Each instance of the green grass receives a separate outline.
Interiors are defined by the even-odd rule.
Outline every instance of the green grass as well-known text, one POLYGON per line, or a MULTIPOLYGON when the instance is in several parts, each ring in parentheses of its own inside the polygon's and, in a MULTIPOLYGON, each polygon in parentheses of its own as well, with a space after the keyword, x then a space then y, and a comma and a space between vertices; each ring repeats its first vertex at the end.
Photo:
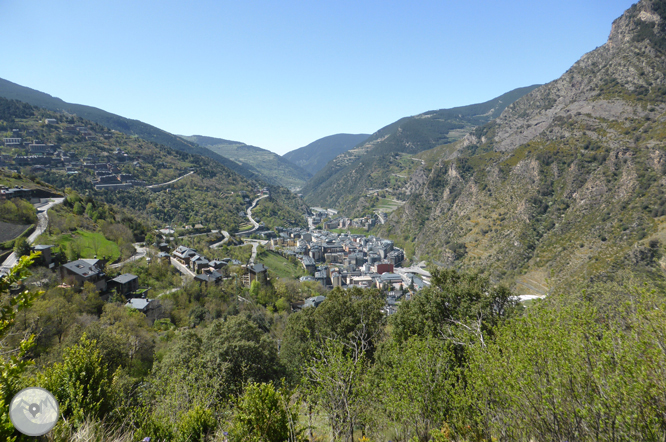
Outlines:
POLYGON ((107 258, 109 262, 115 262, 120 256, 120 251, 118 245, 114 242, 107 239, 100 233, 81 230, 76 230, 75 232, 53 236, 42 235, 37 242, 43 244, 52 244, 60 247, 64 251, 69 244, 73 243, 78 246, 80 255, 82 259, 87 259, 94 258, 95 254, 99 258, 107 258))
POLYGON ((281 278, 287 278, 294 279, 307 274, 299 262, 293 263, 284 257, 272 251, 266 250, 258 254, 257 261, 263 264, 268 268, 270 272, 281 278))

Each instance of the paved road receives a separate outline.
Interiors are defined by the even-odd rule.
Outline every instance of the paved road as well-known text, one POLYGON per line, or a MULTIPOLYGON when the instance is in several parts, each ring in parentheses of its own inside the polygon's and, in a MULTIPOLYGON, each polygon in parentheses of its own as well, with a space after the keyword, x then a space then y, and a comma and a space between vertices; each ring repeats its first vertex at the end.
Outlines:
MULTIPOLYGON (((47 211, 52 207, 63 202, 65 198, 55 198, 47 204, 38 208, 39 212, 37 214, 37 225, 35 231, 29 236, 27 240, 29 244, 33 244, 38 237, 45 231, 48 225, 48 216, 47 211)), ((0 267, 0 274, 7 273, 15 266, 18 261, 16 256, 13 252, 0 267)))
POLYGON ((176 182, 196 172, 192 171, 191 172, 168 182, 158 184, 147 186, 145 187, 148 188, 155 188, 171 184, 176 182))
POLYGON ((165 291, 159 294, 156 298, 158 298, 168 294, 173 293, 182 289, 183 288, 181 285, 180 287, 176 287, 165 291))
POLYGON ((245 239, 244 241, 247 245, 248 243, 252 245, 252 254, 250 260, 250 264, 254 264, 256 259, 257 251, 257 246, 260 245, 265 245, 269 242, 266 240, 253 240, 245 239))
POLYGON ((377 214, 379 220, 382 225, 385 224, 386 220, 387 220, 386 215, 386 214, 380 211, 376 211, 375 213, 377 214))
POLYGON ((170 259, 171 264, 179 271, 185 275, 187 277, 195 278, 195 274, 189 269, 178 261, 172 257, 170 259))
POLYGON ((217 248, 224 244, 230 239, 230 235, 227 231, 221 230, 220 231, 224 236, 225 238, 221 241, 217 243, 211 245, 210 248, 217 248))
POLYGON ((126 263, 138 260, 146 256, 147 251, 147 247, 141 247, 139 243, 133 243, 136 250, 136 253, 126 260, 115 264, 109 265, 110 268, 118 268, 122 267, 126 263))
POLYGON ((257 198, 253 201, 251 205, 247 210, 247 215, 251 223, 253 224, 254 228, 248 231, 244 232, 241 232, 245 235, 250 234, 255 231, 259 228, 259 223, 256 222, 252 217, 252 209, 254 209, 259 201, 269 196, 270 195, 264 195, 262 196, 257 198))

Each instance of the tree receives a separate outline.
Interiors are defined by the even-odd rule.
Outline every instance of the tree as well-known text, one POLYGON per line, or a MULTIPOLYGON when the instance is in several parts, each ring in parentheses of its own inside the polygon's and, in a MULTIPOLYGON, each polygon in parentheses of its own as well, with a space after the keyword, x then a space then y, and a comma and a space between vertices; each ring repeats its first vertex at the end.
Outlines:
POLYGON ((629 302, 618 308, 619 322, 607 322, 589 302, 580 302, 565 306, 543 302, 530 308, 529 314, 508 323, 499 329, 487 347, 475 346, 471 355, 468 378, 471 385, 466 396, 474 409, 480 410, 475 419, 486 435, 509 440, 663 440, 666 435, 666 400, 663 393, 666 389, 666 305, 662 296, 651 292, 635 290, 629 302))
POLYGON ((73 241, 68 242, 65 247, 65 254, 68 261, 74 261, 80 258, 80 249, 79 245, 76 240, 71 240, 73 241))
POLYGON ((15 240, 14 245, 14 253, 15 253, 17 257, 21 257, 26 256, 30 254, 30 246, 25 237, 20 237, 15 240))
POLYGON ((376 290, 362 290, 357 288, 346 290, 336 288, 327 293, 326 299, 318 308, 308 308, 289 316, 283 339, 280 357, 290 369, 292 377, 296 375, 307 361, 310 352, 320 347, 328 340, 337 340, 352 348, 357 348, 372 360, 375 349, 384 332, 385 317, 382 311, 385 301, 376 290))
POLYGON ((285 389, 276 389, 271 383, 249 383, 246 388, 244 394, 237 400, 231 424, 230 435, 236 440, 251 442, 274 442, 295 441, 299 439, 301 430, 297 428, 298 414, 297 409, 289 404, 289 395, 285 389))
POLYGON ((223 322, 218 320, 212 323, 203 337, 202 352, 202 359, 207 369, 221 377, 224 390, 217 391, 221 398, 241 395, 246 382, 270 382, 278 379, 283 375, 284 371, 278 359, 277 350, 277 343, 273 341, 259 329, 256 323, 238 316, 234 316, 223 322))
POLYGON ((37 379, 37 384, 42 386, 54 394, 59 404, 61 414, 68 419, 77 427, 90 418, 103 418, 111 409, 113 395, 111 379, 107 366, 103 363, 96 341, 88 339, 84 333, 78 344, 64 350, 63 363, 56 363, 47 368, 37 379))
POLYGON ((84 209, 80 202, 77 201, 74 205, 73 208, 73 213, 80 216, 83 215, 84 211, 84 209))
POLYGON ((321 407, 326 414, 332 430, 332 440, 341 440, 352 441, 354 427, 361 419, 364 410, 363 406, 367 395, 365 378, 368 366, 368 361, 365 354, 358 346, 350 352, 348 347, 339 340, 328 340, 313 350, 305 366, 303 380, 303 386, 309 401, 321 407))
POLYGON ((21 376, 29 365, 34 363, 26 357, 29 351, 34 344, 34 335, 27 336, 20 340, 17 348, 7 349, 5 339, 14 325, 18 313, 28 308, 44 292, 32 292, 24 291, 12 297, 6 298, 11 285, 16 283, 29 275, 28 268, 39 255, 39 253, 34 253, 27 257, 22 257, 6 276, 0 279, 0 295, 4 300, 0 313, 0 344, 2 348, 2 356, 0 356, 0 409, 2 413, 0 417, 0 437, 9 441, 16 439, 16 431, 9 420, 9 404, 12 398, 20 389, 20 380, 21 376))
POLYGON ((394 327, 393 337, 399 341, 405 341, 411 336, 431 336, 447 339, 458 344, 463 344, 472 339, 484 340, 484 336, 492 333, 493 328, 507 319, 517 315, 523 310, 519 301, 507 287, 492 285, 488 279, 477 275, 462 273, 448 269, 432 271, 432 285, 411 300, 402 304, 391 320, 394 327))
POLYGON ((431 431, 448 421, 454 408, 461 371, 448 345, 440 339, 429 337, 412 337, 404 342, 387 341, 381 348, 373 372, 373 381, 376 386, 374 390, 383 413, 397 428, 397 439, 409 440, 414 435, 421 441, 429 440, 431 431))

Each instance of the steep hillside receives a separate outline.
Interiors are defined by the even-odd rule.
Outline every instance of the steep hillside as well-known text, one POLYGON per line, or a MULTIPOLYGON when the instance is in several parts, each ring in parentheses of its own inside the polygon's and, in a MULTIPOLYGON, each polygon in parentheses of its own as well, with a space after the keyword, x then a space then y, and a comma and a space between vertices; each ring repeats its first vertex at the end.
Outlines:
POLYGON ((301 167, 314 175, 327 165, 326 164, 337 156, 347 151, 357 145, 365 141, 371 135, 365 134, 336 134, 319 139, 305 146, 289 152, 283 155, 284 158, 301 167))
POLYGON ((367 210, 368 205, 364 196, 378 189, 396 190, 404 185, 405 175, 411 169, 405 165, 412 162, 404 160, 404 154, 411 155, 442 145, 451 143, 461 138, 475 128, 488 122, 500 115, 507 106, 538 86, 530 86, 512 91, 485 103, 427 112, 416 116, 403 118, 381 129, 371 136, 363 143, 340 155, 330 162, 311 179, 302 190, 307 203, 333 207, 345 207, 351 210, 351 214, 359 214, 367 210))
POLYGON ((311 177, 310 173, 295 164, 268 150, 238 142, 211 137, 196 135, 191 136, 180 136, 184 139, 202 146, 241 165, 245 168, 253 172, 261 179, 269 183, 299 190, 307 180, 311 177))
MULTIPOLYGON (((16 101, 0 98, 0 133, 5 137, 21 137, 22 144, 0 146, 0 166, 16 170, 62 189, 71 188, 84 195, 89 194, 105 202, 133 210, 134 216, 155 225, 174 224, 180 225, 200 223, 206 227, 234 231, 247 221, 244 212, 252 196, 266 185, 263 181, 249 180, 219 163, 199 155, 187 153, 120 133, 79 117, 53 112, 16 101), (96 184, 102 185, 114 190, 100 190, 96 184), (23 143, 34 143, 30 147, 23 143)), ((296 224, 304 224, 303 214, 306 209, 302 201, 285 189, 269 185, 274 212, 296 224)))
POLYGON ((16 84, 0 78, 0 97, 16 100, 57 112, 63 112, 77 116, 131 136, 136 136, 145 140, 164 145, 183 152, 201 155, 212 159, 246 177, 251 179, 259 177, 236 163, 214 152, 155 127, 137 120, 125 118, 94 107, 78 104, 69 103, 45 93, 16 84))
POLYGON ((614 279, 621 283, 630 283, 632 277, 663 282, 662 244, 666 238, 666 66, 666 1, 643 0, 615 21, 607 43, 584 56, 558 80, 538 88, 508 107, 500 117, 447 148, 440 147, 416 156, 422 163, 401 190, 410 197, 404 206, 395 211, 380 231, 414 246, 417 255, 450 266, 481 269, 493 277, 513 284, 517 289, 534 294, 570 289, 593 282, 614 279))

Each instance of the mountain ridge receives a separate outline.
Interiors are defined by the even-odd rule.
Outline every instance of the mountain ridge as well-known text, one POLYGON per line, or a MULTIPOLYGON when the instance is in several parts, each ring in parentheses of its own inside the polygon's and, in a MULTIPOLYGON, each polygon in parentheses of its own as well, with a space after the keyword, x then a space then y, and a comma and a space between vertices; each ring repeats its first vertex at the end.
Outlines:
POLYGON ((340 154, 345 152, 366 140, 371 135, 367 134, 350 134, 342 133, 324 137, 314 141, 303 147, 290 151, 283 155, 284 158, 302 167, 313 175, 326 166, 326 164, 340 154))
POLYGON ((258 176, 237 163, 203 147, 184 140, 168 132, 138 120, 123 117, 92 106, 70 103, 46 93, 24 86, 0 78, 0 97, 16 100, 57 112, 65 112, 76 115, 104 126, 131 136, 134 135, 146 140, 154 142, 188 153, 195 153, 212 159, 250 179, 258 179, 258 176))
POLYGON ((410 117, 404 117, 380 129, 360 144, 333 159, 306 184, 302 191, 307 202, 329 207, 354 206, 353 214, 359 214, 368 208, 362 198, 366 191, 377 188, 395 187, 396 183, 395 177, 401 174, 387 169, 393 165, 388 160, 392 158, 399 162, 404 162, 395 154, 405 154, 412 155, 439 145, 448 144, 461 138, 474 128, 486 123, 499 114, 509 104, 538 86, 534 85, 513 90, 485 102, 466 106, 429 111, 410 117))
POLYGON ((300 189, 311 176, 309 172, 277 154, 265 149, 240 142, 199 135, 179 136, 184 139, 195 143, 237 163, 256 174, 266 182, 292 189, 300 189))
POLYGON ((408 198, 378 231, 412 245, 417 258, 427 257, 446 266, 481 271, 530 295, 575 290, 593 283, 650 280, 664 287, 663 243, 666 239, 666 142, 666 2, 642 0, 615 20, 607 43, 586 54, 559 78, 534 90, 507 107, 497 119, 477 128, 459 141, 414 155, 421 163, 401 189, 408 198), (541 293, 527 287, 541 287, 541 293))

